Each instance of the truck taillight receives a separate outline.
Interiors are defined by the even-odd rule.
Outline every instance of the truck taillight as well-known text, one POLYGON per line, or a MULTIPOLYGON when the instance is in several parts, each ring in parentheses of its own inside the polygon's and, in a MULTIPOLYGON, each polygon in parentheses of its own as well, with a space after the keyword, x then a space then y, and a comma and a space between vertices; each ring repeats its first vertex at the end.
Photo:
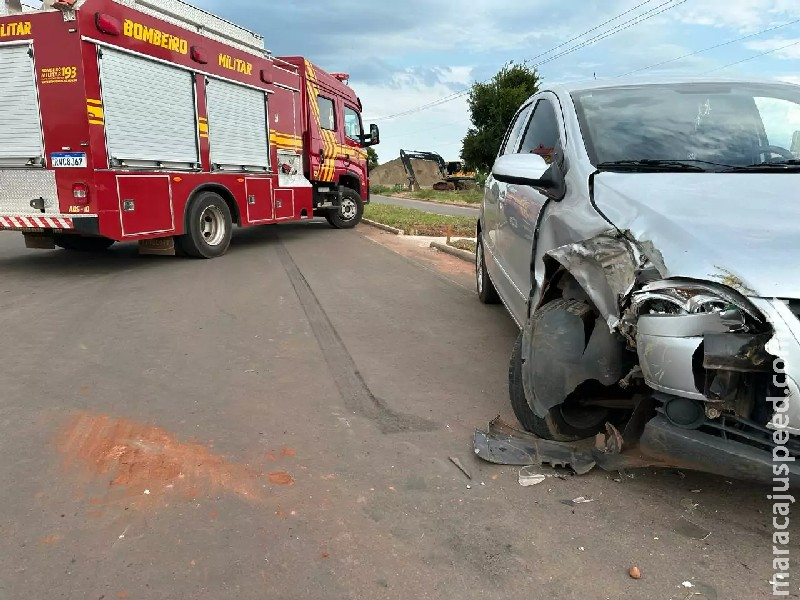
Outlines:
POLYGON ((89 189, 87 185, 83 183, 74 183, 73 186, 73 194, 74 202, 79 205, 87 205, 89 202, 89 189))
POLYGON ((122 26, 119 20, 109 15, 98 12, 95 16, 96 27, 100 31, 107 34, 117 36, 122 34, 122 26))

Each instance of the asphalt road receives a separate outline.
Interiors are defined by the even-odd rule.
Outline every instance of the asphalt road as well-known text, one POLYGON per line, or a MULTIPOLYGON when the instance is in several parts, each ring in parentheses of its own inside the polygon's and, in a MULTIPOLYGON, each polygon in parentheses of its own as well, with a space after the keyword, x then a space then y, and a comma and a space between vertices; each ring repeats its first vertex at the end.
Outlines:
POLYGON ((475 208, 452 205, 401 198, 377 195, 372 194, 369 201, 379 204, 389 204, 409 208, 417 209, 437 214, 453 216, 458 216, 477 217, 479 210, 477 206, 475 208))
POLYGON ((238 232, 228 256, 211 261, 139 256, 126 244, 102 256, 26 250, 18 234, 0 233, 0 449, 4 458, 0 466, 0 598, 137 599, 527 599, 758 599, 771 594, 771 506, 764 489, 698 474, 645 470, 621 481, 600 471, 522 488, 515 469, 481 463, 471 452, 472 432, 500 413, 513 424, 506 395, 506 367, 516 329, 501 308, 480 306, 473 295, 470 266, 364 226, 349 233, 312 223, 238 232), (702 542, 688 535, 685 518, 711 533, 702 542), (447 460, 456 455, 473 475, 469 480, 447 460), (572 507, 562 502, 581 495, 594 501, 572 507), (633 563, 641 569, 640 581, 627 576, 633 563))

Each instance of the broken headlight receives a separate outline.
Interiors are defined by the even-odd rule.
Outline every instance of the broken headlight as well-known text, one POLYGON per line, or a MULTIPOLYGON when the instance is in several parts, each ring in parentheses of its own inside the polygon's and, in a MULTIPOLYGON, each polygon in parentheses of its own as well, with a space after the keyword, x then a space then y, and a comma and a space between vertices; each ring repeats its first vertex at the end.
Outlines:
POLYGON ((652 282, 633 294, 631 300, 631 311, 635 317, 646 315, 670 315, 717 314, 730 332, 745 332, 754 331, 764 324, 764 320, 758 311, 745 296, 728 287, 711 283, 702 283, 690 280, 675 279, 652 282))

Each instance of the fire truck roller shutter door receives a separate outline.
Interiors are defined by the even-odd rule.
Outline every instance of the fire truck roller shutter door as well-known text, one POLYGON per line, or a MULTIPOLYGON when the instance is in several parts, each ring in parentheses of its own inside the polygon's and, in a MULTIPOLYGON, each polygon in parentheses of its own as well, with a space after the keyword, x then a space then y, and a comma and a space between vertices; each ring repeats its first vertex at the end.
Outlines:
POLYGON ((39 158, 43 156, 42 133, 39 116, 39 105, 36 87, 33 61, 29 53, 30 47, 26 44, 0 46, 0 166, 24 166, 31 158, 39 158))
POLYGON ((266 170, 269 166, 268 126, 266 116, 266 92, 215 79, 209 79, 207 87, 207 104, 209 124, 209 139, 212 165, 239 170, 244 167, 250 170, 266 170))
POLYGON ((109 155, 114 159, 125 161, 142 161, 146 163, 173 163, 192 167, 198 163, 197 130, 195 110, 193 75, 188 71, 128 54, 103 48, 101 62, 101 81, 109 155))

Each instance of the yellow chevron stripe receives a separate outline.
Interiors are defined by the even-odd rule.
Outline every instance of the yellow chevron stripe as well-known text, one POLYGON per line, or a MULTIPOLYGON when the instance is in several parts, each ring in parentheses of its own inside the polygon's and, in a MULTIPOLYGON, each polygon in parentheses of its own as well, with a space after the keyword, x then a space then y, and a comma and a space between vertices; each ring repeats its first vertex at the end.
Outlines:
POLYGON ((90 119, 100 120, 104 120, 104 112, 102 106, 94 106, 87 103, 87 113, 90 119))
POLYGON ((95 125, 104 125, 104 121, 103 120, 99 120, 89 119, 89 123, 95 125))
POLYGON ((87 97, 87 101, 86 99, 87 104, 99 105, 100 106, 102 105, 102 101, 101 100, 93 99, 88 99, 87 97))
POLYGON ((299 136, 289 135, 276 132, 271 132, 270 136, 272 140, 273 139, 278 139, 287 142, 300 143, 303 139, 299 136))

